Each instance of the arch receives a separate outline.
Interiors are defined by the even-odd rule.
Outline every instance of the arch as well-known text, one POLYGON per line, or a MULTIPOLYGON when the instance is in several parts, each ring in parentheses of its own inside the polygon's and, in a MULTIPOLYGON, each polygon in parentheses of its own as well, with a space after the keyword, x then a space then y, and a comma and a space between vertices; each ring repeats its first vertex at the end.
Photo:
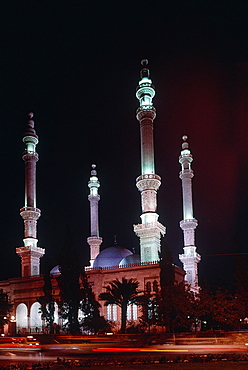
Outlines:
POLYGON ((130 320, 134 321, 138 319, 138 311, 137 306, 134 302, 133 304, 129 305, 127 309, 127 320, 130 320))
POLYGON ((153 283, 153 291, 157 293, 158 291, 158 284, 157 280, 154 280, 153 283))
POLYGON ((107 305, 107 320, 110 321, 116 321, 117 319, 117 305, 115 304, 111 304, 107 305))
POLYGON ((149 280, 146 284, 146 292, 150 293, 151 291, 151 283, 149 280))
POLYGON ((28 310, 26 305, 27 304, 21 303, 16 307, 16 328, 17 332, 22 331, 20 332, 25 332, 28 328, 28 310))
POLYGON ((42 329, 42 322, 40 308, 41 306, 39 302, 34 302, 31 307, 30 310, 30 328, 31 332, 40 332, 42 329))

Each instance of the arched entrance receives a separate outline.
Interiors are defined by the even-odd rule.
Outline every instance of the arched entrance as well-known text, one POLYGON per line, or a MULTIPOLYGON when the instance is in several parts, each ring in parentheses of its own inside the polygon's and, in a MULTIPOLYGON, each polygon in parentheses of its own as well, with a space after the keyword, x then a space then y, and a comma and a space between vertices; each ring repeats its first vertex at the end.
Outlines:
POLYGON ((42 330, 42 322, 40 308, 40 303, 36 302, 34 303, 33 303, 30 309, 30 331, 33 332, 41 332, 42 330))
POLYGON ((16 311, 16 327, 17 333, 20 332, 24 333, 25 332, 28 330, 28 310, 26 304, 22 303, 21 303, 17 306, 16 311))

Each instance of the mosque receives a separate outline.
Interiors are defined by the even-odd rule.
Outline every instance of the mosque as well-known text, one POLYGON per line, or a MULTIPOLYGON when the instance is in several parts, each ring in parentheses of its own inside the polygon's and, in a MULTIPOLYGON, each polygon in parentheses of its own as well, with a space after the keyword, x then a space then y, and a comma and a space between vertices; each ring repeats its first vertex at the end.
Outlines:
MULTIPOLYGON (((136 180, 136 185, 141 197, 141 223, 133 226, 140 243, 140 255, 134 253, 128 249, 118 246, 116 242, 111 246, 100 251, 100 247, 103 240, 99 235, 99 228, 98 205, 100 198, 99 192, 100 184, 97 175, 96 166, 92 165, 91 175, 88 184, 89 189, 90 217, 90 235, 87 239, 90 250, 90 257, 89 266, 85 267, 88 278, 96 297, 104 291, 104 287, 117 278, 136 278, 140 284, 140 289, 155 293, 159 287, 160 278, 159 254, 161 246, 161 240, 166 232, 166 228, 158 221, 159 217, 157 211, 157 193, 161 184, 161 177, 155 173, 153 130, 153 123, 156 116, 156 110, 153 104, 155 89, 150 78, 150 73, 147 67, 148 60, 141 60, 142 68, 136 94, 139 104, 136 115, 140 125, 141 159, 141 174, 136 180)), ((44 256, 46 250, 38 246, 37 231, 37 222, 41 214, 40 210, 36 205, 36 163, 39 158, 36 148, 39 140, 34 127, 33 114, 30 112, 27 131, 24 135, 23 140, 25 147, 23 158, 25 165, 25 202, 20 214, 24 222, 24 233, 23 246, 16 249, 16 253, 21 257, 21 277, 0 281, 0 288, 3 292, 8 294, 9 300, 13 305, 13 309, 11 321, 5 331, 10 333, 43 331, 44 327, 39 310, 40 304, 36 301, 43 293, 44 280, 40 272, 40 258, 44 256)), ((182 181, 183 217, 180 224, 184 237, 183 253, 178 256, 183 265, 183 269, 174 264, 175 282, 187 281, 192 291, 198 291, 198 264, 201 258, 196 250, 195 241, 195 230, 197 226, 197 221, 193 215, 192 192, 192 179, 194 175, 191 165, 193 158, 187 140, 187 136, 183 136, 182 150, 179 159, 181 170, 179 176, 182 181)), ((106 307, 102 304, 101 313, 111 324, 114 331, 120 329, 120 312, 118 306, 110 305, 106 307)), ((139 317, 139 312, 136 304, 128 307, 127 317, 128 323, 136 323, 139 317)), ((59 273, 58 265, 51 270, 54 299, 58 302, 59 294, 56 277, 59 273)), ((55 323, 62 325, 56 302, 55 323)))

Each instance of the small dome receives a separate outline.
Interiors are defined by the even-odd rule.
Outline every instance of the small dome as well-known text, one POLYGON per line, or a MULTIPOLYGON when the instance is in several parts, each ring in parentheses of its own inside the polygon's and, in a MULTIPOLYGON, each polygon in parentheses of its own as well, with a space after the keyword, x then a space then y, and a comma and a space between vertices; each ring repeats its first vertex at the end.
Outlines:
POLYGON ((141 262, 140 255, 136 254, 131 254, 133 255, 128 255, 127 257, 123 258, 119 264, 119 267, 121 267, 125 265, 134 264, 139 264, 141 262))
POLYGON ((50 274, 60 274, 59 265, 58 265, 54 267, 50 272, 50 274))
POLYGON ((114 245, 114 246, 106 248, 99 253, 94 262, 93 267, 94 268, 99 268, 110 267, 119 266, 119 263, 126 257, 133 254, 132 253, 131 251, 125 248, 121 247, 117 245, 114 245))

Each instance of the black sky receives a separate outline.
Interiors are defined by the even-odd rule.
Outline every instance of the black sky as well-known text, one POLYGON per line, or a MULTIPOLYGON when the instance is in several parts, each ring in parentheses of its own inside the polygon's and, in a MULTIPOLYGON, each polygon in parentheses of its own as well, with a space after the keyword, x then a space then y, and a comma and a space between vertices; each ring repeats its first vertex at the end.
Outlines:
POLYGON ((178 224, 182 217, 181 184, 178 177, 181 136, 187 133, 194 158, 193 167, 195 174, 193 184, 195 217, 200 221, 196 233, 196 245, 203 259, 199 266, 200 281, 206 278, 217 283, 231 283, 235 256, 226 254, 247 252, 247 175, 248 67, 247 60, 248 2, 128 1, 3 1, 0 6, 0 121, 2 138, 0 163, 1 183, 1 203, 0 224, 1 242, 0 279, 20 276, 20 262, 14 248, 22 245, 23 225, 19 210, 24 204, 24 164, 21 158, 24 147, 22 137, 26 129, 27 113, 33 110, 36 129, 40 141, 37 147, 40 159, 37 165, 37 205, 43 213, 38 223, 39 246, 46 248, 46 254, 42 261, 42 270, 55 265, 68 227, 74 235, 74 242, 81 254, 83 263, 88 261, 89 209, 87 184, 92 163, 96 163, 100 182, 100 234, 104 240, 103 247, 111 246, 115 234, 120 245, 138 250, 139 240, 133 233, 132 224, 139 223, 140 207, 140 196, 135 186, 135 179, 140 173, 139 124, 134 113, 139 104, 134 93, 139 79, 140 59, 148 58, 151 77, 156 88, 154 103, 157 113, 154 129, 156 172, 163 178, 158 197, 158 211, 161 221, 167 228, 167 239, 176 263, 181 267, 178 256, 183 246, 182 232, 178 224))

